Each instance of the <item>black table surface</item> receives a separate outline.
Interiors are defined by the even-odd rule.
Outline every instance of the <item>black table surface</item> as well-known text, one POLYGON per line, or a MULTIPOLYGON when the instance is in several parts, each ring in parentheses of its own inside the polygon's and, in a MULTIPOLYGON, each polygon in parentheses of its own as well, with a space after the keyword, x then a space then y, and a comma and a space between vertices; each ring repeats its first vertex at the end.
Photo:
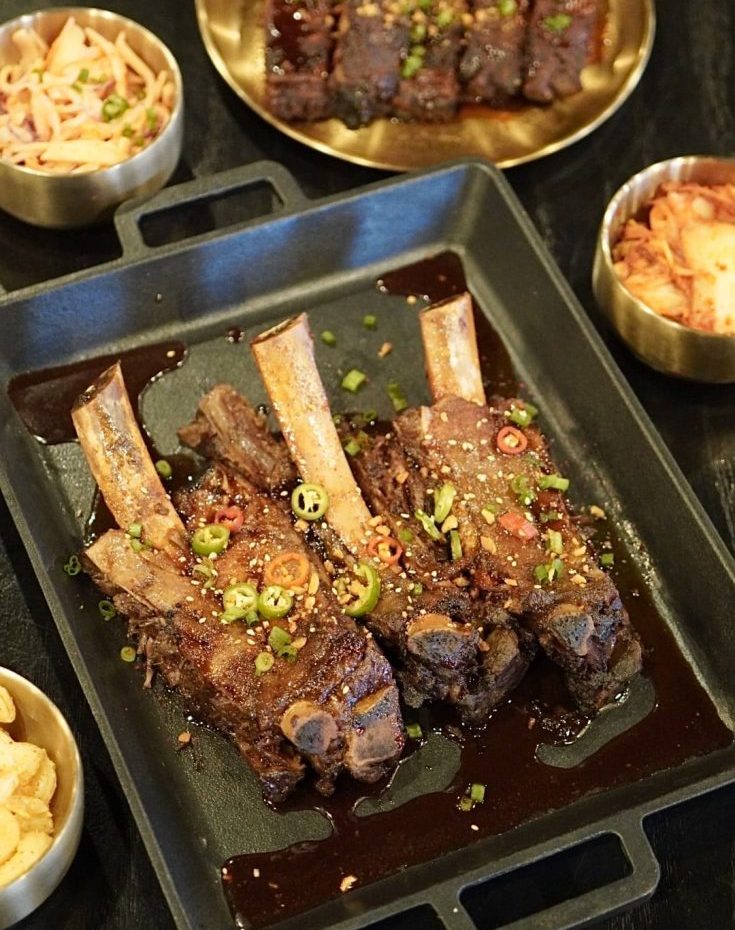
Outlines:
MULTIPOLYGON (((652 58, 640 85, 622 108, 590 137, 555 155, 509 171, 507 177, 730 548, 735 550, 735 388, 688 384, 658 375, 634 359, 605 327, 591 293, 590 276, 595 234, 606 202, 621 183, 643 166, 674 155, 698 153, 729 155, 735 151, 735 4, 730 0, 669 0, 658 5, 658 31, 652 58)), ((0 499, 0 663, 32 679, 60 705, 78 737, 86 768, 86 821, 79 853, 67 877, 45 905, 20 925, 24 930, 173 928, 173 922, 101 738, 68 659, 5 503, 0 499)), ((266 158, 283 163, 311 198, 338 192, 379 179, 383 174, 320 155, 286 138, 253 114, 216 75, 200 40, 191 0, 120 0, 106 5, 146 24, 172 48, 182 67, 187 94, 185 151, 174 182, 266 158)), ((735 928, 735 787, 729 787, 649 818, 645 825, 662 869, 660 886, 650 902, 594 925, 601 930, 690 930, 735 928)), ((40 232, 4 216, 0 221, 0 282, 9 291, 114 258, 120 251, 112 229, 73 233, 40 232)), ((3 0, 3 19, 34 8, 29 2, 3 0)))

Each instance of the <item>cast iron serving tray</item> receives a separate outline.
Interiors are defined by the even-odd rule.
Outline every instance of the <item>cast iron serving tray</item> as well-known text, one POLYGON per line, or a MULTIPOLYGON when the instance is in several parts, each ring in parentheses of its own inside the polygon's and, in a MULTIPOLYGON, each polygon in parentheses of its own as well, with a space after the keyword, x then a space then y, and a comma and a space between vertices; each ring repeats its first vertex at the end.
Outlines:
MULTIPOLYGON (((466 820, 466 834, 442 848, 444 825, 415 812, 458 791, 459 743, 438 730, 410 757, 382 795, 374 791, 359 811, 360 844, 369 847, 382 823, 393 824, 377 845, 393 855, 391 873, 341 893, 338 885, 301 915, 286 917, 275 903, 270 918, 279 928, 365 928, 575 928, 652 894, 660 873, 642 825, 647 815, 733 779, 735 706, 735 564, 500 174, 487 164, 465 161, 317 202, 308 202, 280 166, 264 163, 167 190, 145 205, 128 205, 115 219, 124 256, 102 267, 0 298, 0 411, 2 488, 107 745, 176 920, 182 930, 248 926, 247 885, 239 908, 229 906, 221 869, 233 856, 262 857, 263 870, 280 861, 279 882, 297 887, 311 883, 304 865, 335 839, 307 787, 283 812, 267 808, 246 765, 224 738, 189 721, 182 701, 159 688, 143 691, 141 670, 120 661, 124 624, 99 617, 98 595, 85 577, 68 578, 62 565, 81 546, 94 491, 78 445, 69 441, 40 442, 18 413, 17 375, 78 363, 91 373, 99 356, 139 358, 142 346, 173 360, 141 396, 142 417, 160 454, 176 450, 175 428, 189 420, 201 395, 217 381, 229 380, 257 404, 266 400, 247 349, 248 339, 274 321, 307 309, 314 330, 332 329, 338 346, 317 345, 318 361, 336 409, 376 407, 383 417, 391 412, 384 384, 396 377, 412 404, 428 401, 419 342, 414 292, 427 293, 420 276, 445 283, 460 269, 476 301, 490 387, 508 379, 502 341, 526 396, 538 404, 560 466, 571 478, 577 505, 601 503, 614 529, 617 579, 646 645, 645 672, 624 704, 607 711, 570 745, 545 746, 499 791, 506 747, 492 747, 493 725, 501 729, 518 708, 504 708, 488 729, 489 749, 473 779, 488 784, 486 803, 466 820), (371 373, 371 383, 356 401, 339 389, 340 372, 353 365, 371 373), (250 217, 218 231, 211 229, 234 203, 250 217), (396 870, 396 851, 418 849, 422 842, 435 850, 428 861, 418 853, 396 870), (588 877, 561 895, 564 872, 588 877), (377 332, 361 326, 365 312, 378 316, 377 332), (195 735, 183 751, 176 737, 187 728, 195 735), (383 340, 395 347, 383 361, 376 354, 383 340), (297 844, 302 858, 274 852, 297 844), (581 851, 573 870, 566 864, 574 849, 581 851), (542 860, 545 886, 532 870, 542 860)), ((324 867, 348 876, 353 849, 345 848, 336 863, 323 854, 324 867)), ((48 386, 48 373, 22 381, 30 392, 48 386)), ((67 438, 63 422, 54 440, 67 438)))

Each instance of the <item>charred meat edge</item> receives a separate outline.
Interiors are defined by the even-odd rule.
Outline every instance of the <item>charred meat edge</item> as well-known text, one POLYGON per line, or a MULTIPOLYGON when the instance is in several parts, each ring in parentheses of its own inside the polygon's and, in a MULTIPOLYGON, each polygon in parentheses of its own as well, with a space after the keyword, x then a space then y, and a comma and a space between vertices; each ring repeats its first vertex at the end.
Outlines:
MULTIPOLYGON (((272 672, 258 677, 253 661, 266 639, 246 636, 243 624, 224 625, 211 612, 221 608, 213 593, 192 585, 187 531, 165 492, 140 434, 118 364, 106 371, 75 405, 72 416, 82 447, 101 492, 119 526, 143 525, 146 547, 136 553, 122 529, 108 531, 85 551, 84 563, 102 590, 113 598, 152 667, 157 667, 167 684, 179 690, 194 712, 232 738, 260 780, 266 799, 281 802, 303 777, 307 761, 317 773, 317 787, 324 793, 332 792, 337 774, 344 769, 360 780, 375 781, 399 757, 404 740, 395 684, 387 661, 359 628, 342 614, 326 583, 321 586, 324 611, 310 621, 316 628, 313 668, 298 667, 299 684, 292 686, 298 668, 278 659, 272 672)), ((255 512, 257 526, 270 499, 262 497, 244 478, 237 481, 242 502, 255 512)), ((292 550, 301 540, 283 512, 274 525, 292 550)), ((216 492, 221 492, 230 480, 224 468, 208 476, 216 492)), ((309 654, 309 638, 297 660, 306 661, 309 654)), ((320 570, 317 560, 310 554, 311 565, 320 570)), ((237 558, 232 545, 228 556, 237 558)))

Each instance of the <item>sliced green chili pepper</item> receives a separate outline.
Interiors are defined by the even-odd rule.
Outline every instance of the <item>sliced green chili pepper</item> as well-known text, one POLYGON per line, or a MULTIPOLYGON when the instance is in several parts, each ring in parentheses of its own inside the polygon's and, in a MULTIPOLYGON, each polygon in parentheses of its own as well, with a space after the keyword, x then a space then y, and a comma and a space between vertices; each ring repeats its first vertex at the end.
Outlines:
POLYGON ((514 477, 510 482, 510 488, 516 495, 520 503, 527 508, 536 498, 536 493, 531 487, 526 476, 522 474, 514 477))
POLYGON ((120 651, 120 658, 127 663, 131 663, 135 661, 137 653, 134 647, 128 646, 124 646, 120 651))
POLYGON ((121 116, 130 106, 128 101, 118 94, 112 93, 105 100, 102 106, 101 113, 103 121, 108 122, 121 116))
POLYGON ((81 564, 78 555, 72 554, 64 565, 63 570, 68 576, 73 577, 77 575, 81 570, 81 564))
POLYGON ((474 802, 472 800, 469 796, 463 796, 459 801, 458 808, 463 812, 468 812, 472 810, 474 806, 474 802))
POLYGON ((423 735, 421 726, 417 723, 411 723, 406 725, 406 732, 409 737, 416 740, 421 739, 423 735))
POLYGON ((291 505, 294 512, 299 518, 309 521, 314 521, 322 518, 328 509, 329 499, 326 489, 320 485, 304 483, 297 486, 292 493, 291 500, 291 505))
POLYGON ((450 483, 444 483, 435 494, 434 513, 434 519, 438 525, 443 523, 450 514, 456 495, 456 488, 450 483))
POLYGON ((195 531, 191 539, 191 547, 195 554, 204 557, 220 553, 225 550, 228 544, 230 536, 230 530, 225 526, 221 524, 210 524, 195 531))
POLYGON ((555 473, 551 475, 543 475, 538 478, 538 486, 542 489, 554 489, 564 492, 568 490, 570 484, 570 480, 555 473))
POLYGON ((420 509, 415 511, 415 517, 421 524, 428 536, 435 541, 441 541, 442 535, 433 518, 422 510, 420 509))
POLYGON ((380 597, 381 587, 380 577, 374 566, 367 562, 359 562, 353 569, 354 574, 362 584, 361 591, 356 600, 344 608, 346 615, 353 617, 358 617, 370 613, 376 606, 380 597))
POLYGON ((462 546, 459 534, 457 530, 451 530, 449 534, 451 556, 454 561, 461 559, 463 554, 462 546))
POLYGON ((113 603, 110 600, 104 599, 99 601, 98 605, 98 609, 103 619, 108 620, 112 619, 117 615, 117 611, 113 603))
POLYGON ((287 590, 279 585, 273 584, 265 587, 258 596, 257 601, 257 607, 260 614, 267 619, 278 619, 287 615, 292 608, 293 604, 293 595, 287 590))
POLYGON ((271 653, 265 652, 260 652, 255 660, 255 664, 256 674, 260 675, 269 671, 274 666, 274 659, 271 653))
POLYGON ((228 586, 223 593, 222 602, 225 609, 220 619, 225 623, 230 623, 236 620, 244 619, 250 624, 257 621, 258 592, 252 584, 246 583, 239 583, 228 586))
POLYGON ((351 369, 343 378, 341 384, 342 388, 353 393, 354 393, 367 381, 367 376, 361 371, 357 369, 351 369))

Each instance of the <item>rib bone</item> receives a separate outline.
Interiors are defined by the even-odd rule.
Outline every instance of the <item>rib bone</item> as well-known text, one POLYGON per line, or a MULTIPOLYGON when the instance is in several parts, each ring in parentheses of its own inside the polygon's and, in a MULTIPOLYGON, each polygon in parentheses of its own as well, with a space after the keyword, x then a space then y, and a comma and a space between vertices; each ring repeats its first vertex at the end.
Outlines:
POLYGON ((145 540, 157 548, 176 557, 185 546, 185 529, 165 491, 151 459, 137 423, 125 386, 120 365, 116 362, 77 401, 72 412, 73 423, 94 478, 118 525, 124 529, 138 522, 144 528, 145 540))
POLYGON ((251 345, 256 362, 273 404, 273 408, 292 457, 304 481, 323 485, 329 496, 329 524, 345 545, 356 555, 362 551, 370 534, 369 523, 371 517, 350 470, 332 419, 328 400, 314 360, 313 342, 306 315, 301 314, 261 334, 251 345))
POLYGON ((434 399, 438 401, 448 396, 458 396, 482 405, 486 402, 480 367, 471 298, 466 291, 461 295, 447 299, 424 310, 419 316, 428 379, 434 399))

